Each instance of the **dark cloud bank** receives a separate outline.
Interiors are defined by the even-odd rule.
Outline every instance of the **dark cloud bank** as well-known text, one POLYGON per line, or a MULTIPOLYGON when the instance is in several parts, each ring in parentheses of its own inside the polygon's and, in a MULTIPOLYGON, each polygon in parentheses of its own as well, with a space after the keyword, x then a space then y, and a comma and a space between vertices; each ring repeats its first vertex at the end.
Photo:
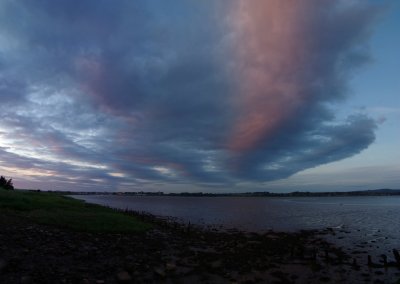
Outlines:
MULTIPOLYGON (((286 74, 300 82, 302 103, 291 110, 272 132, 258 134, 259 139, 244 150, 233 149, 228 146, 238 119, 237 109, 233 102, 240 84, 235 67, 238 60, 236 49, 244 48, 235 29, 235 10, 240 2, 230 1, 82 1, 26 0, 22 1, 2 1, 0 5, 0 121, 1 139, 0 158, 1 166, 20 169, 33 180, 49 182, 48 188, 57 183, 66 189, 91 189, 136 188, 141 185, 154 183, 169 184, 184 183, 227 186, 242 182, 264 182, 288 177, 300 171, 353 156, 365 149, 375 140, 376 122, 363 115, 354 115, 341 122, 335 118, 334 111, 347 96, 347 83, 354 70, 368 60, 365 43, 377 13, 375 7, 359 4, 347 5, 340 1, 303 1, 314 8, 307 12, 308 21, 305 32, 310 45, 301 67, 286 74)), ((278 112, 283 113, 287 111, 285 104, 279 104, 278 112)), ((253 61, 248 63, 246 68, 252 68, 253 61)), ((269 117, 267 108, 263 117, 269 117)))

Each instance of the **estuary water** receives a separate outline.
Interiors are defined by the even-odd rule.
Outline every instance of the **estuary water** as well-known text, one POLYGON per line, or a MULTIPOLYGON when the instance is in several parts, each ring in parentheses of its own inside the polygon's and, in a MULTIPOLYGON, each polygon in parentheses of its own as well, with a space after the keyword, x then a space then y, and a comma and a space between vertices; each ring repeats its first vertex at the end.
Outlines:
POLYGON ((261 232, 270 230, 279 231, 296 231, 306 229, 315 229, 322 230, 328 228, 334 229, 334 234, 326 238, 350 250, 360 249, 377 256, 383 253, 391 253, 393 248, 400 249, 400 196, 360 196, 338 197, 294 197, 290 198, 276 197, 183 197, 161 196, 129 196, 107 195, 73 195, 72 197, 93 203, 121 209, 129 209, 141 212, 146 212, 158 216, 165 216, 172 217, 182 222, 208 226, 221 226, 226 229, 235 228, 248 231, 261 232))
POLYGON ((276 197, 180 197, 158 196, 126 196, 104 195, 75 195, 74 197, 89 202, 117 208, 148 212, 154 215, 173 217, 183 222, 195 224, 216 226, 221 225, 225 228, 236 228, 249 231, 264 231, 268 230, 283 231, 294 231, 304 229, 318 229, 333 228, 336 232, 335 237, 340 244, 349 247, 358 246, 381 253, 391 251, 392 247, 400 249, 400 196, 362 196, 340 197, 294 197, 290 198, 276 197))
POLYGON ((227 228, 231 227, 254 231, 273 230, 290 231, 302 229, 322 229, 328 227, 348 227, 370 231, 378 230, 387 232, 388 235, 398 236, 400 232, 400 196, 320 197, 296 197, 290 198, 272 197, 181 197, 159 196, 126 196, 104 195, 73 195, 74 198, 82 199, 90 203, 94 203, 116 208, 147 212, 159 216, 174 217, 181 221, 197 224, 222 225, 227 228))

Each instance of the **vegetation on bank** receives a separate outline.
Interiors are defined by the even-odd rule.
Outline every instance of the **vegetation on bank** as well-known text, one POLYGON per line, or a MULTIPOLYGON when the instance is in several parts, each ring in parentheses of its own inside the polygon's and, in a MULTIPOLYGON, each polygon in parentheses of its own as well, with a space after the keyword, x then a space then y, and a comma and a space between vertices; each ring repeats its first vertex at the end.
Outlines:
POLYGON ((0 176, 0 188, 2 188, 8 190, 14 190, 14 188, 13 184, 12 179, 8 179, 8 181, 4 176, 0 176))
POLYGON ((101 206, 92 204, 88 204, 83 201, 52 193, 0 189, 0 214, 7 216, 17 216, 36 223, 53 225, 78 231, 95 232, 121 233, 144 232, 152 226, 139 220, 133 216, 129 216, 115 210, 101 206))

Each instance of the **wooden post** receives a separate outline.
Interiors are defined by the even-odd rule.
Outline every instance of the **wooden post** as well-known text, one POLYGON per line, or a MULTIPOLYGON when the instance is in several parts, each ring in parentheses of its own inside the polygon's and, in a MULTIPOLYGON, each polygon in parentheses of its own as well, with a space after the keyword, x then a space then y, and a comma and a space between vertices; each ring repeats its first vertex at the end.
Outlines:
POLYGON ((384 254, 381 255, 381 256, 383 260, 383 264, 386 268, 388 265, 387 260, 387 256, 384 254))
POLYGON ((397 265, 400 266, 400 255, 397 249, 393 249, 393 252, 397 265))

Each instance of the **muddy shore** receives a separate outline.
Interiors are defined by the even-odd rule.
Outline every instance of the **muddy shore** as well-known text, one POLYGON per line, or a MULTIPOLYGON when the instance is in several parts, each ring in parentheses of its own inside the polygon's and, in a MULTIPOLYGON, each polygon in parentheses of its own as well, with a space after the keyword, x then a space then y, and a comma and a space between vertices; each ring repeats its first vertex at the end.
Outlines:
POLYGON ((109 234, 76 232, 51 226, 39 225, 14 216, 0 216, 0 283, 193 283, 361 283, 394 283, 393 278, 400 270, 396 267, 385 267, 379 264, 372 266, 364 263, 325 240, 324 235, 334 234, 334 230, 312 231, 303 231, 295 233, 266 232, 261 234, 241 232, 236 230, 220 231, 213 229, 196 228, 191 225, 176 223, 170 220, 163 220, 150 215, 129 212, 153 224, 155 228, 145 233, 133 234, 109 234), (389 268, 391 272, 389 279, 385 273, 389 268))

